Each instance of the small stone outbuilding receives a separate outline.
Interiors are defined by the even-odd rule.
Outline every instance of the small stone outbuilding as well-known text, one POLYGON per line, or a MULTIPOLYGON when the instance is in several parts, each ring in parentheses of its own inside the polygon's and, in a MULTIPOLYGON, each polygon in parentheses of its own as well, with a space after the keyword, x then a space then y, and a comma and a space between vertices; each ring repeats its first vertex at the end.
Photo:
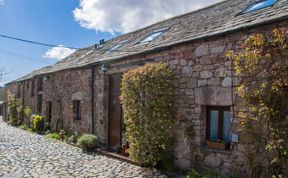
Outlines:
POLYGON ((246 139, 238 135, 237 129, 239 122, 234 113, 240 110, 234 88, 243 80, 234 76, 233 65, 225 56, 229 50, 239 50, 244 40, 253 33, 265 33, 270 32, 277 27, 288 27, 288 2, 284 0, 277 0, 267 5, 266 1, 242 0, 226 0, 211 6, 166 20, 136 31, 114 38, 102 44, 78 50, 75 53, 55 64, 33 72, 6 85, 6 91, 13 93, 21 100, 23 105, 32 107, 34 112, 45 115, 53 130, 63 129, 68 132, 93 133, 104 143, 110 147, 120 146, 125 142, 123 130, 123 117, 119 99, 121 83, 121 75, 125 72, 148 63, 168 62, 175 75, 174 84, 176 92, 175 98, 176 114, 175 118, 176 124, 177 142, 175 150, 175 164, 183 169, 188 169, 195 164, 230 172, 250 170, 246 164, 241 141, 246 139), (220 139, 231 143, 230 149, 224 151, 208 148, 206 142, 210 139, 220 139), (261 8, 255 8, 255 4, 264 3, 261 8), (193 137, 189 136, 191 131, 194 133, 193 137))

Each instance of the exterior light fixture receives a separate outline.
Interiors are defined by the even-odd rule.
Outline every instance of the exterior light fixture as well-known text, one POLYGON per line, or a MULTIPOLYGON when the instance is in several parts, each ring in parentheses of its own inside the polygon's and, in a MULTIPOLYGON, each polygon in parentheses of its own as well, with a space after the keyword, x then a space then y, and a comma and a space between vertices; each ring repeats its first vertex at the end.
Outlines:
POLYGON ((45 75, 44 78, 45 81, 48 81, 50 77, 49 75, 45 75))
POLYGON ((101 69, 104 73, 108 70, 109 66, 108 64, 102 64, 101 67, 101 69))

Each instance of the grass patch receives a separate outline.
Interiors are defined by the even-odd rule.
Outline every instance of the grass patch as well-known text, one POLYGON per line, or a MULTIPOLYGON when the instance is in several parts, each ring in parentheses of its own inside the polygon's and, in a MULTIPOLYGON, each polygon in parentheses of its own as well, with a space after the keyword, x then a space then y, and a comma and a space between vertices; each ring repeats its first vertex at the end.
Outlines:
POLYGON ((25 130, 29 130, 29 127, 25 124, 21 125, 20 124, 19 128, 25 130))
POLYGON ((60 140, 60 135, 57 133, 50 133, 45 136, 52 139, 60 140))
POLYGON ((192 169, 187 176, 183 177, 186 178, 237 178, 237 176, 235 175, 227 175, 220 173, 212 171, 208 171, 203 169, 198 168, 200 169, 192 169))

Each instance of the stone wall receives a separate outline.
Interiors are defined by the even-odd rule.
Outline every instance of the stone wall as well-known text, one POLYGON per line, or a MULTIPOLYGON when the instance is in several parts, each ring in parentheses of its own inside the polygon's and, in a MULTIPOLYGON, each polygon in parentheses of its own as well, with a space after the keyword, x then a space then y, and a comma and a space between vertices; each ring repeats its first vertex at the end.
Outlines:
MULTIPOLYGON (((25 107, 30 107, 33 111, 33 113, 38 114, 44 115, 47 122, 47 108, 46 104, 50 101, 52 103, 52 107, 51 130, 58 131, 63 128, 66 132, 75 133, 73 132, 86 133, 92 133, 92 116, 91 112, 92 104, 91 87, 92 83, 92 76, 91 69, 79 69, 77 70, 71 70, 63 71, 38 77, 18 83, 13 83, 6 86, 6 96, 8 91, 14 94, 25 107), (81 120, 74 120, 73 113, 73 101, 78 99, 81 103, 81 120), (40 113, 37 110, 38 104, 37 100, 40 94, 43 96, 42 108, 42 112, 40 113), (38 90, 39 79, 43 80, 43 90, 38 90), (32 81, 35 81, 34 94, 35 95, 31 95, 32 85, 32 81), (19 93, 18 88, 21 88, 19 93), (20 95, 16 96, 18 92, 20 95)), ((24 119, 25 124, 29 124, 28 117, 24 119)))
POLYGON ((47 110, 46 105, 48 101, 52 102, 52 130, 58 130, 63 129, 67 132, 74 133, 74 132, 83 133, 92 133, 92 113, 91 115, 92 107, 92 98, 91 94, 92 76, 91 69, 76 69, 74 70, 68 70, 55 73, 48 75, 44 81, 43 102, 43 114, 47 116, 47 110), (73 114, 73 101, 80 101, 81 115, 81 120, 75 120, 73 114))
MULTIPOLYGON (((106 73, 106 75, 123 72, 144 65, 145 63, 164 62, 168 62, 175 75, 174 84, 176 91, 175 99, 176 113, 176 128, 177 142, 175 150, 175 164, 184 169, 188 169, 194 165, 218 169, 222 171, 237 172, 243 173, 248 171, 249 167, 245 163, 245 143, 240 141, 246 139, 240 137, 239 143, 233 143, 230 151, 222 151, 211 149, 206 146, 206 106, 229 106, 233 117, 231 133, 238 134, 238 128, 239 120, 235 115, 241 108, 239 98, 235 93, 235 88, 240 84, 242 79, 234 76, 232 62, 226 59, 226 53, 230 50, 240 50, 242 44, 248 36, 254 33, 269 33, 276 27, 287 27, 287 22, 282 22, 277 24, 263 26, 250 30, 243 31, 219 37, 196 41, 190 44, 183 45, 176 47, 171 47, 164 51, 131 57, 109 63, 109 69, 106 73)), ((108 119, 108 112, 104 111, 104 117, 108 119)), ((108 84, 104 83, 105 87, 108 84)))
MULTIPOLYGON (((250 169, 245 165, 244 146, 241 140, 245 139, 240 137, 240 143, 232 145, 232 149, 228 151, 220 151, 207 148, 206 143, 206 106, 230 106, 233 117, 233 124, 231 133, 237 133, 237 128, 239 121, 235 115, 241 107, 235 93, 235 87, 241 82, 241 78, 234 77, 234 73, 231 61, 227 61, 225 55, 228 50, 239 50, 242 43, 250 34, 257 32, 271 32, 274 27, 287 27, 287 22, 282 22, 277 24, 258 27, 252 30, 248 30, 213 38, 205 39, 192 42, 194 43, 180 45, 176 47, 170 47, 165 50, 144 55, 139 55, 115 61, 109 62, 109 68, 105 74, 100 69, 100 65, 96 65, 94 74, 91 67, 62 71, 44 76, 43 104, 43 114, 46 115, 46 102, 51 101, 53 106, 52 109, 52 127, 55 131, 58 124, 58 129, 62 127, 62 122, 65 131, 71 132, 92 133, 92 79, 94 78, 93 84, 94 90, 94 107, 95 133, 103 143, 107 143, 108 133, 108 104, 109 74, 125 72, 148 63, 161 62, 168 62, 176 77, 173 82, 176 91, 175 96, 176 118, 175 116, 176 125, 175 130, 177 138, 177 142, 175 150, 175 162, 181 169, 189 169, 194 164, 226 171, 242 171, 250 169), (79 122, 73 119, 73 114, 72 105, 73 100, 80 100, 82 118, 79 122)), ((30 104, 35 109, 37 100, 28 95, 24 99, 26 104, 30 104)), ((17 92, 17 83, 7 86, 8 91, 17 92)))

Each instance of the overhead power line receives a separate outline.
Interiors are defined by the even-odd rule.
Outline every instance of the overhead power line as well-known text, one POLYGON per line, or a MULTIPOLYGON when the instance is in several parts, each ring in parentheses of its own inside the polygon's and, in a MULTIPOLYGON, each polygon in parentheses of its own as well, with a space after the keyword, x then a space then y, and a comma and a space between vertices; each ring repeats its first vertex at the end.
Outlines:
MULTIPOLYGON (((1 34, 0 33, 0 37, 13 40, 19 41, 32 44, 37 45, 49 47, 67 48, 69 49, 80 50, 91 50, 88 48, 81 48, 65 46, 56 45, 52 44, 48 44, 43 42, 38 42, 30 40, 20 38, 16 37, 9 36, 1 34)), ((105 52, 111 52, 111 51, 111 49, 101 49, 96 47, 95 49, 96 51, 105 52)), ((112 51, 125 52, 140 52, 138 51, 129 50, 127 51, 126 50, 115 49, 113 50, 112 51)), ((95 46, 98 46, 96 43, 95 46)))
POLYGON ((11 55, 22 58, 29 60, 43 63, 48 64, 52 64, 46 61, 41 60, 28 56, 20 54, 10 51, 5 50, 0 48, 0 52, 1 52, 11 55))
POLYGON ((1 37, 5 38, 19 41, 28 43, 38 45, 49 47, 60 47, 72 49, 79 49, 81 48, 71 47, 67 47, 56 45, 50 44, 39 42, 28 40, 20 38, 14 37, 9 36, 0 34, 0 38, 1 37))

